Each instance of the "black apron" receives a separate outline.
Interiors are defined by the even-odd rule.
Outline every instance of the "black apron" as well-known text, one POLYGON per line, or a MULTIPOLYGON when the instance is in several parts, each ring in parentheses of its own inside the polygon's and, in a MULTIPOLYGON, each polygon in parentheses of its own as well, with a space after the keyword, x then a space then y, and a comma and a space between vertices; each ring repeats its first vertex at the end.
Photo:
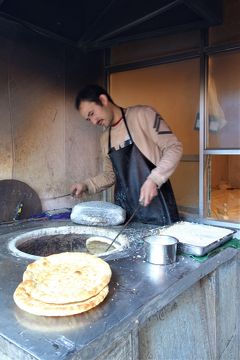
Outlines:
MULTIPOLYGON (((137 147, 133 141, 128 127, 123 109, 121 108, 123 119, 130 139, 125 146, 117 150, 111 148, 111 126, 109 130, 108 149, 108 153, 112 163, 116 178, 114 197, 115 204, 119 205, 126 210, 127 219, 129 218, 139 203, 140 189, 155 165, 145 157, 137 147)), ((172 188, 169 180, 158 189, 158 194, 147 207, 140 207, 133 219, 133 221, 151 224, 156 224, 161 226, 170 224, 179 220, 178 212, 172 188)))

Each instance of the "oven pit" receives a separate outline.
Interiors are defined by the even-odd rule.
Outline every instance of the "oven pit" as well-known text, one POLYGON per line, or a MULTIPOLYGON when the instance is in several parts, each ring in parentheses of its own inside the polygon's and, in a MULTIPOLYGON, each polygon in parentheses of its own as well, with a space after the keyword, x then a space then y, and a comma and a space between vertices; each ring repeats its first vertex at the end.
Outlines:
MULTIPOLYGON (((59 226, 61 227, 43 228, 25 232, 11 239, 8 246, 10 251, 15 255, 35 260, 39 258, 63 252, 89 252, 86 246, 86 240, 91 237, 96 236, 105 237, 112 240, 117 236, 119 230, 88 226, 59 226)), ((110 255, 117 258, 119 253, 123 250, 129 247, 129 241, 126 235, 120 234, 114 243, 114 247, 110 248, 107 252, 96 252, 96 256, 102 257, 110 255)), ((107 243, 106 248, 107 250, 108 245, 107 243)))

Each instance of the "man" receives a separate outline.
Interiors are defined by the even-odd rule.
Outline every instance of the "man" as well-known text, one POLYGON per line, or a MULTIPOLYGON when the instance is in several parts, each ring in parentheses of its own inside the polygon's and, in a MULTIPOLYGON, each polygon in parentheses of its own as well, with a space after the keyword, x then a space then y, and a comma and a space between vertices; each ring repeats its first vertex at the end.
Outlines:
POLYGON ((143 205, 139 208, 134 217, 134 221, 153 224, 166 225, 179 220, 176 203, 169 179, 179 163, 182 153, 182 146, 160 115, 152 107, 140 105, 124 109, 115 104, 106 90, 97 85, 89 85, 80 91, 76 99, 76 107, 79 111, 81 116, 94 125, 103 126, 105 130, 101 136, 101 145, 103 156, 103 172, 80 183, 73 184, 71 190, 79 198, 85 193, 93 194, 104 190, 115 184, 115 203, 126 210, 127 218, 130 217, 139 202, 143 205))

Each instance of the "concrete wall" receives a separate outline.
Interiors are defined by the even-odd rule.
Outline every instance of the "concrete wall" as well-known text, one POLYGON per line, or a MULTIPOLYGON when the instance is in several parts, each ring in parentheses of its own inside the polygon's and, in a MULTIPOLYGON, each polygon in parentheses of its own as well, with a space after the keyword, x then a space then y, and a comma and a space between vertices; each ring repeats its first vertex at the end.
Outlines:
POLYGON ((25 182, 35 190, 42 200, 43 209, 49 209, 72 205, 72 200, 66 198, 61 200, 49 201, 47 198, 69 192, 69 188, 72 183, 96 173, 100 167, 99 154, 98 130, 81 120, 74 106, 75 97, 79 89, 85 84, 91 82, 101 82, 103 75, 103 61, 102 52, 88 54, 64 44, 56 42, 18 26, 1 21, 0 26, 0 166, 0 179, 16 179, 25 182))

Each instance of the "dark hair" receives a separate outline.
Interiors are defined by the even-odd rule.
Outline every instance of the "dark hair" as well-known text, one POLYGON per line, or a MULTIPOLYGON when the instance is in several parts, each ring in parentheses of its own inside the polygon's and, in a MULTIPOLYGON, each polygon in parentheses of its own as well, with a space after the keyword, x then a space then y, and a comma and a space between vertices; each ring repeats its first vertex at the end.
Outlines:
POLYGON ((76 109, 79 110, 80 104, 83 101, 87 101, 94 102, 97 104, 102 106, 102 104, 99 98, 99 96, 103 94, 106 95, 106 96, 111 103, 114 103, 112 99, 105 89, 98 85, 94 84, 92 85, 88 85, 83 88, 78 94, 76 98, 75 105, 76 109))

